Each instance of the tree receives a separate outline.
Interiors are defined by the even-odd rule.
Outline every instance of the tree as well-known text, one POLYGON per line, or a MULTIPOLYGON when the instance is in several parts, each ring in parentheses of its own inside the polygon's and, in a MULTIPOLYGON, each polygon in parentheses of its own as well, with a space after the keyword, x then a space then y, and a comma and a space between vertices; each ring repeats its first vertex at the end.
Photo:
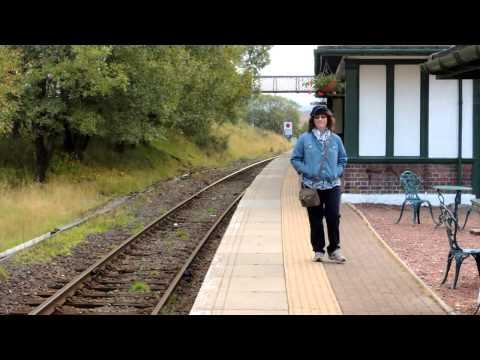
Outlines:
POLYGON ((260 84, 258 80, 258 76, 260 75, 260 70, 262 69, 270 63, 270 54, 269 52, 273 46, 271 45, 251 45, 243 47, 244 54, 242 63, 242 67, 250 73, 252 78, 252 87, 257 94, 260 84))
POLYGON ((251 76, 249 72, 240 73, 238 69, 242 62, 244 48, 240 46, 229 46, 217 45, 215 46, 185 46, 188 53, 187 79, 184 88, 185 95, 181 100, 174 126, 182 130, 188 136, 192 136, 201 146, 209 141, 209 133, 212 124, 235 120, 241 107, 246 105, 251 94, 251 76))
POLYGON ((273 46, 271 45, 250 45, 245 47, 244 52, 243 63, 245 68, 252 72, 254 76, 259 76, 260 70, 266 66, 270 63, 270 56, 269 52, 273 46))
POLYGON ((125 91, 117 91, 107 98, 99 99, 99 111, 106 120, 101 129, 101 134, 110 141, 116 144, 118 149, 122 150, 124 145, 132 145, 140 143, 148 143, 156 139, 164 137, 167 128, 178 109, 181 99, 185 96, 183 90, 187 77, 188 65, 185 60, 189 56, 183 46, 115 46, 112 55, 114 61, 124 66, 125 72, 129 80, 129 85, 125 91))
POLYGON ((16 131, 16 123, 14 120, 14 115, 18 109, 17 104, 14 100, 19 94, 23 85, 20 66, 20 56, 18 52, 3 46, 0 49, 0 136, 10 134, 16 131))
MULTIPOLYGON (((1 110, 3 114, 18 122, 18 127, 24 136, 32 140, 35 145, 35 181, 44 182, 46 178, 46 172, 55 147, 59 138, 62 139, 64 134, 68 132, 88 136, 96 133, 102 119, 96 111, 97 102, 93 99, 105 97, 116 91, 124 91, 129 82, 121 65, 109 62, 113 46, 77 46, 55 45, 44 46, 32 45, 24 46, 9 46, 8 49, 19 54, 23 86, 12 101, 16 110, 14 114, 6 114, 1 110)), ((10 93, 11 97, 16 93, 10 93)))
POLYGON ((99 137, 112 144, 119 151, 123 151, 127 145, 146 144, 158 138, 164 137, 169 128, 180 130, 201 145, 208 145, 212 139, 210 132, 211 124, 235 120, 246 106, 251 95, 253 74, 268 63, 268 47, 256 46, 145 46, 101 45, 82 46, 66 45, 12 45, 0 47, 0 106, 0 134, 15 132, 35 143, 35 179, 40 182, 45 181, 49 163, 55 150, 61 148, 81 160, 92 136, 99 137))
POLYGON ((300 111, 299 110, 300 106, 294 101, 279 96, 265 95, 258 95, 252 99, 248 106, 247 121, 254 126, 273 131, 279 134, 283 134, 283 125, 285 121, 292 121, 295 135, 299 130, 300 111))
MULTIPOLYGON (((183 83, 180 79, 184 76, 186 64, 181 60, 186 50, 180 46, 61 46, 10 46, 9 50, 20 52, 24 85, 16 100, 16 118, 20 119, 23 136, 30 138, 35 144, 35 179, 40 182, 45 181, 47 169, 55 148, 62 142, 64 149, 81 159, 91 136, 101 137, 115 145, 117 149, 122 149, 125 145, 151 141, 162 136, 166 122, 175 112, 182 94, 183 83)), ((12 113, 4 116, 12 118, 12 113)))

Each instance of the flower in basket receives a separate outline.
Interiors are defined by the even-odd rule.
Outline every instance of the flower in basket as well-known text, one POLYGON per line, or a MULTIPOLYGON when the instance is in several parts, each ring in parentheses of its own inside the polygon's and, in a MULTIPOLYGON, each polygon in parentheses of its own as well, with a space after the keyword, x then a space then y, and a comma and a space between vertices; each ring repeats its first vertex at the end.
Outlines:
POLYGON ((319 74, 313 81, 313 88, 314 86, 316 96, 320 97, 328 95, 335 95, 339 93, 343 92, 343 84, 337 80, 335 74, 319 74))

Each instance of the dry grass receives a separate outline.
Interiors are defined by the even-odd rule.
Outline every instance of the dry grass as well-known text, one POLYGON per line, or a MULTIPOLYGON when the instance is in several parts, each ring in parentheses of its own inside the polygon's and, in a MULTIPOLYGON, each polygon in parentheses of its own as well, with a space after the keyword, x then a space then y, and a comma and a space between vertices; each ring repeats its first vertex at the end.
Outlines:
MULTIPOLYGON (((123 207, 115 209, 112 213, 102 215, 93 219, 65 232, 59 234, 45 241, 40 243, 35 246, 15 254, 13 260, 18 263, 46 263, 54 257, 58 255, 70 255, 73 248, 78 244, 86 239, 89 234, 100 234, 113 229, 136 223, 136 218, 123 207)), ((137 229, 134 228, 128 232, 132 235, 137 229)), ((143 224, 137 224, 140 226, 143 224)))
POLYGON ((217 133, 228 137, 229 141, 229 147, 227 151, 228 160, 232 160, 242 158, 256 158, 270 154, 272 155, 289 150, 291 148, 291 144, 282 136, 271 132, 256 128, 253 128, 243 122, 239 124, 226 124, 217 130, 217 133))
POLYGON ((57 226, 67 223, 87 209, 94 207, 103 202, 105 198, 99 195, 94 186, 90 184, 71 184, 53 180, 49 183, 44 185, 31 185, 12 191, 0 193, 0 237, 0 251, 16 245, 52 230, 57 226))
POLYGON ((59 225, 63 225, 81 216, 84 212, 105 202, 111 198, 139 190, 155 182, 175 175, 188 169, 204 167, 222 166, 239 159, 251 159, 283 152, 290 148, 290 143, 279 135, 253 128, 244 123, 234 124, 225 124, 215 130, 216 134, 228 138, 228 149, 222 153, 207 154, 195 145, 179 135, 171 134, 168 141, 158 141, 149 148, 139 148, 129 151, 123 155, 113 154, 100 144, 89 149, 84 164, 61 158, 53 165, 46 185, 32 184, 27 170, 23 179, 10 176, 9 182, 0 179, 0 252, 52 230, 59 225), (11 183, 21 184, 12 187, 11 183))

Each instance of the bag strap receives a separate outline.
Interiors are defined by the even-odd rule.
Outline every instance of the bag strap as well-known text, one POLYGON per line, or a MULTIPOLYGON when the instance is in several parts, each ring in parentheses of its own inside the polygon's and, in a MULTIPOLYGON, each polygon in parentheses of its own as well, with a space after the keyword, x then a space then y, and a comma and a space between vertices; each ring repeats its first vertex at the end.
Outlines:
POLYGON ((302 176, 299 176, 300 187, 301 189, 305 188, 305 186, 303 182, 303 174, 300 175, 302 176))

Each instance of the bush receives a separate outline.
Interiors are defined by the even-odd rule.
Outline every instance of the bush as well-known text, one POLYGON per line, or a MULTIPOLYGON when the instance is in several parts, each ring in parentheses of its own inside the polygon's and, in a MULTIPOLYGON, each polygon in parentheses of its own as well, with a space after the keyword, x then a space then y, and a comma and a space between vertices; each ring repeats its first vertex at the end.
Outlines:
POLYGON ((202 149, 206 150, 207 154, 214 152, 218 152, 220 153, 226 151, 228 148, 228 137, 221 137, 203 132, 196 134, 193 138, 194 143, 202 149))

